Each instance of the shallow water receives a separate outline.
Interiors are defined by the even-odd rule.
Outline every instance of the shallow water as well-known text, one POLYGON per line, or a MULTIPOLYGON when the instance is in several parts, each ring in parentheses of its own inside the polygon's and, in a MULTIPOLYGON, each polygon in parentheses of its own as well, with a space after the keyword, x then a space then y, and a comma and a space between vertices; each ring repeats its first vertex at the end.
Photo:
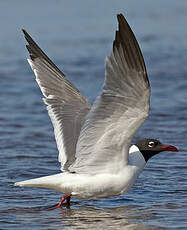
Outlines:
POLYGON ((15 3, 9 0, 0 2, 0 82, 0 179, 1 183, 0 196, 0 229, 142 229, 187 229, 187 162, 186 158, 187 146, 187 33, 186 27, 187 17, 187 1, 164 0, 150 1, 145 0, 139 1, 99 1, 48 1, 27 1, 20 0, 15 3), (141 138, 148 137, 157 138, 166 143, 175 145, 180 149, 180 153, 163 153, 151 159, 134 187, 127 193, 118 197, 94 200, 73 200, 71 208, 66 208, 48 211, 44 208, 59 202, 60 195, 54 191, 31 188, 22 188, 14 187, 13 182, 58 173, 60 166, 57 160, 57 151, 53 133, 53 129, 42 101, 42 96, 36 83, 32 72, 26 61, 27 52, 25 48, 25 42, 20 29, 25 28, 78 88, 92 103, 102 86, 104 77, 104 59, 110 52, 117 23, 114 15, 120 12, 124 13, 133 29, 141 46, 147 66, 152 89, 150 117, 136 135, 134 141, 141 138))

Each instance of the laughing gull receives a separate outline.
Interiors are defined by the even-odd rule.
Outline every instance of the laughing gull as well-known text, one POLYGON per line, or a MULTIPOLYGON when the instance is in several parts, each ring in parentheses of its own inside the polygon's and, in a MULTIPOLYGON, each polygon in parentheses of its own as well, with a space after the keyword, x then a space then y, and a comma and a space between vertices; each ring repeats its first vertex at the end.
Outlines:
POLYGON ((59 152, 59 162, 61 162, 61 167, 62 173, 19 182, 15 183, 15 186, 39 187, 41 188, 54 189, 64 195, 57 206, 59 208, 64 200, 70 201, 71 197, 82 199, 110 197, 122 194, 131 188, 142 171, 147 161, 153 156, 161 152, 166 151, 178 152, 177 148, 171 145, 164 145, 160 141, 153 139, 144 139, 139 141, 130 147, 133 136, 147 118, 149 113, 150 90, 150 86, 143 57, 137 41, 131 29, 123 15, 117 15, 119 28, 116 32, 111 53, 106 59, 105 66, 105 79, 103 89, 91 107, 88 101, 39 47, 25 30, 22 30, 28 43, 27 48, 30 55, 29 63, 36 77, 36 80, 44 96, 44 102, 47 106, 48 113, 53 124, 56 141, 59 152))

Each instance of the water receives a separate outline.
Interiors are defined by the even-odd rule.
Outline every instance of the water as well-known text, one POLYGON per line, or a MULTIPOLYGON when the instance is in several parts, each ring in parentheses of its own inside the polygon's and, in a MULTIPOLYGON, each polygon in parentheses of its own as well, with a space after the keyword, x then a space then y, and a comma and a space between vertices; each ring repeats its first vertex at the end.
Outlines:
POLYGON ((187 2, 170 0, 160 1, 137 0, 115 1, 57 1, 26 1, 20 0, 15 2, 9 0, 0 2, 0 80, 0 176, 1 185, 0 194, 0 229, 142 229, 186 229, 187 223, 187 163, 186 157, 187 147, 187 34, 186 26, 187 18, 187 2), (31 188, 18 188, 13 186, 13 182, 27 179, 58 173, 60 166, 57 160, 57 151, 53 133, 53 129, 42 101, 42 96, 36 83, 32 72, 26 61, 27 54, 21 28, 25 28, 69 78, 82 92, 92 102, 102 87, 104 75, 104 58, 110 51, 117 23, 115 15, 120 12, 124 13, 133 29, 142 48, 146 63, 152 88, 151 107, 150 117, 135 136, 135 140, 146 137, 158 138, 165 143, 176 145, 180 149, 180 153, 163 153, 151 159, 134 187, 126 194, 108 199, 88 200, 73 200, 71 209, 64 208, 51 211, 41 210, 41 208, 57 203, 61 195, 54 191, 31 188))

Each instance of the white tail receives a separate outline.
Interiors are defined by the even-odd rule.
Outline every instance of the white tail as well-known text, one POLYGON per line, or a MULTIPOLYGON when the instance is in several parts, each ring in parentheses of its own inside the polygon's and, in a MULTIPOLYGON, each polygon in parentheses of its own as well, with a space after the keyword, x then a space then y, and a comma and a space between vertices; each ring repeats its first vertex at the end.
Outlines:
POLYGON ((59 186, 59 182, 62 182, 59 180, 61 175, 62 175, 62 173, 58 173, 60 174, 57 174, 49 176, 42 177, 34 179, 27 180, 19 182, 17 182, 13 185, 15 186, 26 187, 35 187, 44 188, 55 189, 59 186))

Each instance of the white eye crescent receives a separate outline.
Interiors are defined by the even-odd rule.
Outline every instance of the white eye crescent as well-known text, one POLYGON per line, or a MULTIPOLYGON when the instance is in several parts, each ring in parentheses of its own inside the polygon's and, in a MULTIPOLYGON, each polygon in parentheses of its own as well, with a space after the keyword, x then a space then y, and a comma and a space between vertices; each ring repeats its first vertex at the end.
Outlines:
POLYGON ((150 141, 148 144, 149 147, 152 148, 156 145, 155 144, 153 141, 150 141))

